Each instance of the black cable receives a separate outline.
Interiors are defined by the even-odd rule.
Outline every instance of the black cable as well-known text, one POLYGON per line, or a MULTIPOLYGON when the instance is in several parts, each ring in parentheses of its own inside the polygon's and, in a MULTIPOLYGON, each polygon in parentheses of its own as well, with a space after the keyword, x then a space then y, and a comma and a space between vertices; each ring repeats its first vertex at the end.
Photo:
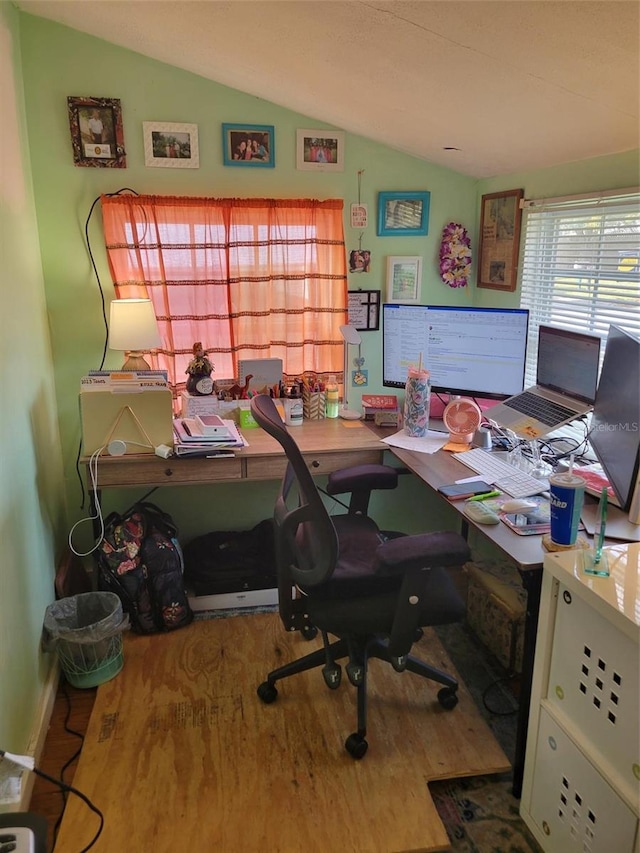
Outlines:
MULTIPOLYGON (((106 306, 104 292, 93 254, 89 234, 89 224, 95 208, 102 196, 99 196, 94 199, 85 222, 84 232, 88 253, 97 283, 100 295, 103 321, 105 333, 102 358, 98 369, 102 370, 106 356, 108 345, 108 323, 106 313, 106 306)), ((81 501, 80 508, 85 509, 86 494, 80 468, 80 462, 82 443, 80 439, 78 446, 75 465, 76 471, 80 485, 81 493, 81 501)), ((112 197, 127 193, 131 193, 135 195, 140 195, 134 190, 128 187, 124 187, 112 193, 104 193, 105 196, 112 197)))
MULTIPOLYGON (((64 728, 67 733, 79 738, 81 742, 77 749, 69 759, 65 762, 60 771, 60 779, 64 782, 65 772, 80 755, 84 742, 84 734, 73 729, 69 725, 72 710, 71 701, 67 688, 67 681, 63 674, 60 685, 60 689, 66 701, 67 709, 64 722, 64 728)), ((53 828, 53 848, 55 846, 67 801, 67 791, 61 790, 63 806, 53 828)))
MULTIPOLYGON (((102 832, 104 825, 104 816, 100 810, 91 801, 86 795, 74 787, 50 775, 34 766, 31 770, 34 774, 59 787, 66 792, 75 794, 78 797, 86 804, 88 808, 98 816, 100 823, 97 831, 90 843, 84 847, 78 853, 87 853, 95 844, 102 832)), ((7 753, 0 748, 0 757, 4 757, 7 753)))
POLYGON ((518 709, 518 706, 508 711, 499 711, 491 708, 487 701, 487 695, 489 691, 499 684, 506 681, 507 682, 513 680, 515 674, 498 678, 489 684, 482 693, 482 701, 485 708, 488 712, 495 716, 510 716, 517 713, 518 709))

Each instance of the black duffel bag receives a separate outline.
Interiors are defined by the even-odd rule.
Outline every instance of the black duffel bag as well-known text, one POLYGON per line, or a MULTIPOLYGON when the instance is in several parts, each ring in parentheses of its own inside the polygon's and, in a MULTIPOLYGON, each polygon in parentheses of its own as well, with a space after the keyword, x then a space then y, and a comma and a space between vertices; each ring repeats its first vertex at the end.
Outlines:
POLYGON ((270 519, 259 522, 254 528, 246 531, 216 531, 195 538, 184 547, 185 582, 190 591, 197 596, 209 595, 243 591, 251 589, 266 589, 277 587, 273 523, 270 519))

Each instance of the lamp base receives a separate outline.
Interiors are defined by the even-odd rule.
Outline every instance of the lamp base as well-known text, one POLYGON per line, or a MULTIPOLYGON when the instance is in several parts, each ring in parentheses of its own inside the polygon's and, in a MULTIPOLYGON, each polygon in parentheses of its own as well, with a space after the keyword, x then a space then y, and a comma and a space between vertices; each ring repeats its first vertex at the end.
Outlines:
POLYGON ((152 369, 150 365, 145 359, 140 351, 131 351, 128 355, 127 359, 123 365, 121 370, 139 371, 152 369))
POLYGON ((353 410, 347 409, 349 408, 341 407, 338 413, 339 417, 348 420, 359 420, 362 418, 362 414, 353 410))

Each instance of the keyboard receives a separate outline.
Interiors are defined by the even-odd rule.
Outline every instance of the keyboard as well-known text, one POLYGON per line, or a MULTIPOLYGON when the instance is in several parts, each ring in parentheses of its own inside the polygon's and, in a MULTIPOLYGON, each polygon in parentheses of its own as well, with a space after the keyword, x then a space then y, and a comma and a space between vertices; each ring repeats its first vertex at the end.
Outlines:
POLYGON ((548 480, 540 480, 525 472, 496 457, 491 453, 479 448, 474 448, 468 451, 452 454, 456 459, 481 476, 482 479, 514 498, 525 498, 549 490, 548 480))
POLYGON ((525 392, 512 399, 508 403, 509 408, 512 408, 521 413, 534 418, 549 426, 553 426, 562 422, 570 418, 576 417, 576 412, 563 406, 531 392, 525 392))

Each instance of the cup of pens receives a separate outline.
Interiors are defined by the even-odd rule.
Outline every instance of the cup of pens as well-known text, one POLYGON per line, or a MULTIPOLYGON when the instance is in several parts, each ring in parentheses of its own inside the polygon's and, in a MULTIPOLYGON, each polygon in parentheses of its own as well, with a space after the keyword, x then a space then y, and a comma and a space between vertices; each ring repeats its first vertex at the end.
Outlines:
POLYGON ((422 365, 422 354, 421 352, 418 367, 409 367, 405 388, 404 419, 404 430, 407 435, 414 437, 423 437, 427 435, 429 419, 430 391, 430 374, 422 365))
POLYGON ((598 522, 594 534, 594 542, 592 548, 583 552, 584 570, 586 574, 602 577, 608 577, 610 573, 609 568, 607 554, 603 549, 606 530, 606 524, 608 497, 608 491, 607 486, 603 486, 601 492, 598 514, 598 522))

